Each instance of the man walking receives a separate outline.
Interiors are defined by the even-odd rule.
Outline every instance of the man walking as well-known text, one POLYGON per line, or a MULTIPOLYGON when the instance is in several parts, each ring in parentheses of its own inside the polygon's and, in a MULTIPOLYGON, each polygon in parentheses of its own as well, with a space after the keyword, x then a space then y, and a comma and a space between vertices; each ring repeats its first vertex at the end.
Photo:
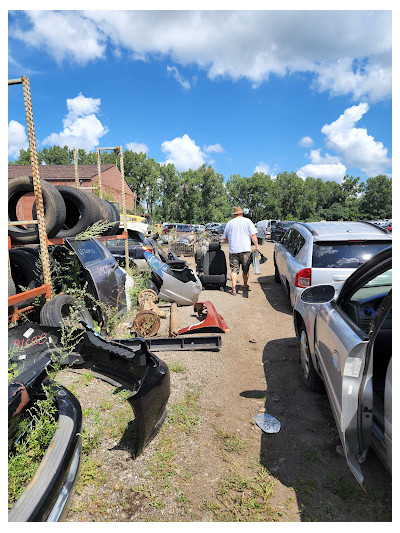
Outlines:
POLYGON ((229 246, 229 262, 231 270, 232 294, 236 295, 236 288, 240 265, 242 266, 243 280, 243 291, 249 291, 248 282, 249 268, 252 260, 251 247, 251 241, 259 252, 257 235, 257 231, 253 223, 250 219, 243 217, 243 210, 239 207, 235 207, 233 213, 233 218, 227 224, 224 231, 223 237, 229 246))

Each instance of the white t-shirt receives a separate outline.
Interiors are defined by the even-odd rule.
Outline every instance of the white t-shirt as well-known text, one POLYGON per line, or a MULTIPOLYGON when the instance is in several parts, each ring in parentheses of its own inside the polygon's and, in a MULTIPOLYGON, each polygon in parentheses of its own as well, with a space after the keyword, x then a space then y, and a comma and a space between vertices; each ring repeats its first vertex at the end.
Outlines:
POLYGON ((234 218, 228 222, 225 228, 223 236, 224 239, 228 239, 230 253, 238 253, 251 251, 251 235, 257 234, 256 228, 251 220, 242 216, 234 218))

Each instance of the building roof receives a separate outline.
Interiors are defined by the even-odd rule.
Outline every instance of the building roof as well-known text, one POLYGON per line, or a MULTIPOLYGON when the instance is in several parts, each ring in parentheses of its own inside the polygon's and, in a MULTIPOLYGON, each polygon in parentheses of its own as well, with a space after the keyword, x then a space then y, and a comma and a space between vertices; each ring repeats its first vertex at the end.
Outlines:
MULTIPOLYGON (((39 170, 41 179, 50 180, 61 180, 65 179, 68 180, 75 179, 75 168, 73 164, 68 165, 40 165, 39 170)), ((8 165, 8 179, 20 176, 28 176, 32 177, 32 170, 31 165, 8 165)), ((97 164, 87 164, 85 165, 78 165, 78 169, 79 179, 88 180, 97 176, 97 164)), ((101 173, 115 166, 114 164, 101 164, 101 173)))

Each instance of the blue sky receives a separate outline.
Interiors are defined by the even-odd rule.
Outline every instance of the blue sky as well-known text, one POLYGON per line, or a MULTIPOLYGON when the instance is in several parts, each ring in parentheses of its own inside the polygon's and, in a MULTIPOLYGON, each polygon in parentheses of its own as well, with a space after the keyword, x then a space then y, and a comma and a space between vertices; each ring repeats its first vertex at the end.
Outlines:
MULTIPOLYGON (((116 146, 143 151, 159 162, 173 162, 179 171, 209 163, 227 179, 233 174, 251 176, 257 169, 273 175, 285 171, 295 171, 303 178, 310 176, 341 181, 345 174, 367 178, 382 173, 391 175, 392 131, 391 11, 385 11, 111 11, 9 11, 9 79, 27 75, 30 79, 38 149, 55 144, 92 150, 99 146, 116 146)), ((9 160, 13 160, 27 144, 22 88, 13 86, 8 88, 9 108, 9 160)))

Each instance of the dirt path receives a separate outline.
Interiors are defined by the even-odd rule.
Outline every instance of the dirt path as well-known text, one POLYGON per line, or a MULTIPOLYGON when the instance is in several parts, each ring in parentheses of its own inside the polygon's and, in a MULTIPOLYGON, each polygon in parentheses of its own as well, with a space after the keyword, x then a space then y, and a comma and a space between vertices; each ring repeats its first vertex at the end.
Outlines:
MULTIPOLYGON (((261 248, 268 261, 261 266, 261 276, 251 273, 249 297, 214 291, 203 291, 200 301, 211 300, 230 328, 230 332, 222 335, 222 349, 218 352, 164 352, 160 354, 171 369, 171 394, 168 419, 158 435, 139 459, 131 460, 128 443, 121 435, 130 416, 120 402, 112 407, 110 402, 111 388, 106 384, 65 373, 64 380, 70 383, 85 409, 88 436, 89 459, 84 463, 77 491, 65 520, 70 521, 385 521, 391 520, 391 479, 372 452, 363 468, 368 493, 363 492, 348 469, 345 461, 336 451, 339 439, 326 395, 312 393, 301 384, 298 342, 295 336, 290 306, 281 286, 273 279, 273 243, 265 243, 261 248), (254 423, 254 414, 267 412, 281 420, 281 431, 273 435, 264 434, 254 423)), ((197 322, 192 308, 179 308, 179 327, 197 322)))

